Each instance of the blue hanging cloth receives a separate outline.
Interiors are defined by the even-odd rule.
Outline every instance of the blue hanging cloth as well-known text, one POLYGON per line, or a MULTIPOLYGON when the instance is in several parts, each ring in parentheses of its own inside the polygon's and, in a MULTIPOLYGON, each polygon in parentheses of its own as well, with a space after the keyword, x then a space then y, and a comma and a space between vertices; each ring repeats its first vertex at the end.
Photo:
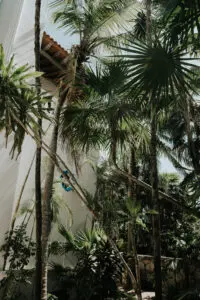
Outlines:
MULTIPOLYGON (((69 192, 73 190, 71 186, 69 186, 63 182, 61 182, 61 184, 63 188, 66 192, 69 192)), ((65 171, 64 169, 63 174, 68 175, 69 172, 66 170, 65 171)), ((62 173, 60 176, 61 180, 63 177, 62 173)))

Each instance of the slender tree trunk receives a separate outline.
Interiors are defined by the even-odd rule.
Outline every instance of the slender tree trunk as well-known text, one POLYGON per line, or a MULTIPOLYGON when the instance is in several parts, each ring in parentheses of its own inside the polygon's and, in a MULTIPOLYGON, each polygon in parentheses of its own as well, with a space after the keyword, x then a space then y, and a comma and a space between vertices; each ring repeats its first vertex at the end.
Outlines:
POLYGON ((135 232, 136 234, 136 226, 135 221, 132 227, 132 229, 134 233, 132 241, 133 247, 134 261, 135 265, 135 269, 137 284, 137 288, 136 293, 138 300, 142 300, 141 287, 141 282, 140 269, 138 257, 137 252, 136 237, 135 232))
MULTIPOLYGON (((162 282, 161 259, 161 251, 160 228, 160 224, 159 201, 159 196, 158 179, 157 156, 157 113, 156 104, 153 98, 152 94, 149 95, 150 104, 151 108, 150 107, 151 117, 151 148, 150 152, 151 158, 151 170, 152 192, 152 204, 153 208, 157 213, 152 216, 153 238, 154 265, 155 281, 155 296, 156 300, 162 300, 162 282)), ((153 44, 152 43, 151 28, 151 10, 152 0, 146 0, 146 39, 149 45, 153 44)))
MULTIPOLYGON (((47 266, 48 262, 48 241, 51 229, 51 220, 52 218, 51 205, 53 182, 54 178, 55 162, 49 159, 48 168, 44 190, 43 200, 42 213, 43 218, 42 219, 42 291, 41 300, 47 300, 47 280, 48 270, 47 266)), ((66 96, 62 95, 58 100, 55 112, 55 123, 52 134, 50 149, 50 155, 56 160, 57 145, 58 139, 59 123, 60 115, 64 101, 66 96)))
POLYGON ((158 179, 157 156, 157 145, 156 141, 157 137, 156 132, 157 134, 157 120, 156 109, 154 108, 154 104, 152 98, 151 100, 151 169, 152 191, 152 204, 153 208, 156 212, 156 214, 153 214, 152 218, 153 236, 153 243, 154 261, 155 283, 155 292, 156 300, 161 300, 162 298, 162 281, 161 260, 161 250, 160 227, 160 215, 159 200, 158 183, 158 179))
MULTIPOLYGON (((35 176, 35 204, 36 226, 36 255, 35 278, 35 300, 37 300, 41 298, 42 264, 42 247, 41 243, 42 227, 42 203, 41 180, 41 154, 42 150, 40 144, 37 145, 36 153, 35 176)), ((41 4, 41 0, 35 0, 35 50, 34 48, 35 54, 35 70, 40 72, 40 26, 41 4)), ((40 78, 36 78, 36 88, 38 97, 40 97, 41 87, 40 78)), ((41 131, 42 125, 42 119, 39 118, 38 121, 39 128, 38 133, 40 140, 42 140, 42 135, 41 131)), ((41 109, 41 105, 38 105, 38 112, 40 113, 41 109)))
MULTIPOLYGON (((137 286, 136 287, 136 293, 138 300, 142 300, 141 287, 141 283, 140 270, 138 257, 137 253, 136 238, 136 220, 132 220, 129 224, 128 228, 129 234, 128 232, 129 239, 128 237, 129 243, 129 249, 133 254, 134 258, 135 270, 137 286)), ((137 185, 130 180, 129 179, 128 193, 128 197, 132 199, 135 203, 137 201, 136 186, 137 185)), ((135 153, 134 149, 131 150, 129 169, 129 174, 134 175, 135 175, 136 168, 135 153)))

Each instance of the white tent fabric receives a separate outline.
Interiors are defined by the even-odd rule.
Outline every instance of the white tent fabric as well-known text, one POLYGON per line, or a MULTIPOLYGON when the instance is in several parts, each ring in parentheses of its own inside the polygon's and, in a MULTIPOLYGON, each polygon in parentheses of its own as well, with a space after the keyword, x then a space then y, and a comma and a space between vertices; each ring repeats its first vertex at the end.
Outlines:
MULTIPOLYGON (((4 235, 9 229, 10 224, 11 220, 13 206, 15 194, 16 184, 18 175, 19 165, 19 160, 11 160, 9 154, 12 143, 11 138, 8 142, 7 149, 5 147, 5 140, 4 135, 2 132, 0 135, 0 225, 1 223, 0 230, 0 245, 2 245, 4 241, 4 235)), ((2 259, 0 255, 0 266, 2 263, 2 259)))

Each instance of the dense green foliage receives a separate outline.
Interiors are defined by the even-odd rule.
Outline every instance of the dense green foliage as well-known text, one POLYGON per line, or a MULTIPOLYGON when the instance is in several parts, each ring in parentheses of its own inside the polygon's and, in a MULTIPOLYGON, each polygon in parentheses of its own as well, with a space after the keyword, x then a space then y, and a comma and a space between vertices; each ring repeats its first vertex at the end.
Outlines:
MULTIPOLYGON (((54 11, 54 21, 69 34, 79 36, 79 44, 73 46, 65 70, 61 75, 59 100, 65 96, 55 121, 49 114, 48 118, 54 125, 55 138, 52 143, 56 146, 59 138, 75 153, 74 159, 95 149, 101 153, 103 158, 95 168, 97 178, 95 194, 91 195, 76 183, 74 190, 94 214, 93 228, 73 234, 66 228, 60 226, 59 230, 64 242, 52 242, 48 255, 66 256, 71 252, 78 259, 73 269, 52 263, 56 287, 48 299, 102 299, 119 297, 119 287, 134 288, 139 299, 141 299, 139 266, 137 253, 154 255, 155 273, 152 283, 155 287, 157 300, 162 300, 162 293, 168 293, 169 299, 195 299, 199 286, 188 279, 185 285, 189 290, 183 295, 176 282, 168 291, 157 288, 160 279, 160 286, 165 279, 160 262, 163 255, 181 259, 187 276, 190 264, 199 262, 200 234, 199 208, 200 186, 200 137, 199 68, 194 60, 199 57, 200 15, 200 1, 178 0, 149 0, 143 1, 144 6, 137 5, 137 14, 135 9, 136 1, 121 1, 85 0, 80 7, 77 0, 54 0, 52 4, 54 11), (159 172, 159 162, 168 157, 177 172, 163 174, 159 172), (128 280, 126 262, 130 267, 132 286, 128 280)), ((47 117, 44 110, 38 110, 46 100, 27 82, 27 78, 42 75, 29 73, 28 66, 16 67, 13 62, 13 58, 6 64, 2 47, 0 53, 0 129, 5 131, 6 140, 12 134, 14 138, 12 156, 16 150, 20 153, 25 134, 29 132, 38 145, 40 144, 39 130, 36 118, 47 117)), ((3 252, 8 250, 10 267, 6 277, 1 284, 6 299, 18 299, 16 284, 26 280, 24 267, 28 265, 30 258, 34 253, 34 244, 26 235, 25 227, 14 228, 2 247, 3 252)), ((55 165, 60 168, 56 153, 50 153, 51 161, 50 183, 44 193, 43 205, 47 203, 58 216, 59 206, 52 203, 55 193, 53 186, 53 176, 55 165)), ((43 215, 43 224, 49 224, 47 237, 43 231, 46 255, 51 223, 49 218, 51 211, 43 215)), ((48 154, 49 148, 43 143, 43 147, 48 154)), ((74 160, 77 168, 79 160, 74 160)))
POLYGON ((31 258, 35 256, 35 244, 32 240, 27 234, 25 225, 20 225, 13 230, 12 235, 8 233, 5 239, 5 244, 1 248, 1 252, 7 255, 8 250, 8 256, 9 268, 5 273, 5 277, 1 280, 0 285, 0 292, 2 299, 8 300, 12 300, 21 298, 26 299, 24 295, 23 290, 25 286, 30 286, 30 281, 34 271, 25 269, 29 263, 31 258))
POLYGON ((119 259, 114 251, 113 251, 103 230, 96 228, 89 230, 79 232, 74 235, 69 232, 62 226, 59 231, 64 238, 66 242, 52 242, 50 249, 50 253, 56 255, 67 255, 70 250, 77 258, 77 262, 74 269, 65 268, 57 264, 52 264, 56 279, 59 279, 59 285, 54 293, 60 300, 69 299, 78 299, 82 300, 89 299, 95 299, 118 298, 117 283, 120 280, 122 268, 119 259))

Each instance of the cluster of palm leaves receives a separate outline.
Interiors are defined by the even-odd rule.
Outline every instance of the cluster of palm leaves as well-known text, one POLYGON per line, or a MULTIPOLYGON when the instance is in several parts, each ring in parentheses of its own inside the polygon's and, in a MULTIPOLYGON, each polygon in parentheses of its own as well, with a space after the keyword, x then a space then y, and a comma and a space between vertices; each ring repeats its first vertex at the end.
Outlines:
POLYGON ((30 80, 37 76, 41 76, 41 73, 33 72, 28 65, 21 66, 17 66, 14 62, 14 55, 8 63, 6 61, 3 48, 1 45, 0 50, 0 99, 1 103, 0 116, 0 129, 5 131, 6 143, 10 135, 13 135, 13 145, 11 151, 12 157, 16 151, 20 153, 26 132, 31 128, 34 133, 37 126, 36 117, 41 117, 39 118, 45 117, 44 110, 40 116, 37 109, 38 102, 45 101, 41 94, 40 98, 37 95, 34 86, 30 84, 30 80))

